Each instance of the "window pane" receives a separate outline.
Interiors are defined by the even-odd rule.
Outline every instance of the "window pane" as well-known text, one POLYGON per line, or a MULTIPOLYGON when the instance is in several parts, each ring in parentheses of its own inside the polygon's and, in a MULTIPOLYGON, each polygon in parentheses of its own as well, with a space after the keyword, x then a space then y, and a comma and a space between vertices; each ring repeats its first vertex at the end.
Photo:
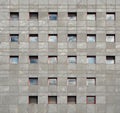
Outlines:
POLYGON ((96 18, 96 14, 94 13, 88 13, 87 16, 87 20, 95 20, 96 18))
POLYGON ((19 20, 19 13, 17 12, 11 12, 10 15, 10 19, 13 20, 19 20))
POLYGON ((69 35, 68 36, 67 41, 70 42, 76 42, 77 40, 77 36, 73 34, 74 35, 71 34, 69 35))
POLYGON ((49 20, 57 20, 57 13, 49 13, 49 20))
POLYGON ((68 63, 74 63, 72 64, 77 63, 77 57, 75 56, 68 56, 68 63))
POLYGON ((76 78, 68 78, 68 85, 76 85, 76 78))
POLYGON ((38 35, 36 34, 31 34, 30 36, 29 34, 30 42, 37 42, 38 40, 38 35))
POLYGON ((36 96, 29 96, 29 104, 38 104, 38 97, 36 96))
POLYGON ((106 59, 106 64, 115 64, 115 56, 107 56, 106 59))
POLYGON ((115 14, 113 13, 114 14, 110 13, 107 13, 106 16, 106 20, 115 20, 115 14))
POLYGON ((96 99, 95 96, 88 96, 87 99, 87 104, 95 104, 96 103, 96 99))
POLYGON ((37 85, 38 83, 38 78, 29 78, 30 85, 37 85))
POLYGON ((95 42, 96 40, 96 36, 94 35, 88 35, 87 38, 87 42, 95 42))
POLYGON ((68 96, 68 101, 67 99, 68 103, 69 104, 76 104, 76 96, 68 96))
POLYGON ((92 86, 96 84, 96 79, 94 78, 87 78, 87 86, 92 86))
POLYGON ((51 42, 57 42, 57 35, 49 35, 49 37, 48 41, 51 42))
POLYGON ((48 103, 51 104, 57 104, 57 96, 49 96, 48 99, 48 103))
POLYGON ((94 57, 87 57, 87 62, 90 64, 95 64, 96 62, 96 58, 94 57))
POLYGON ((20 37, 16 34, 12 34, 10 35, 11 41, 12 42, 18 42, 19 38, 20 37))
POLYGON ((115 35, 107 35, 106 38, 106 42, 115 42, 115 35))
POLYGON ((48 63, 51 64, 57 63, 57 56, 48 56, 48 63))
POLYGON ((49 85, 57 85, 57 79, 55 78, 48 78, 48 81, 49 85))
POLYGON ((68 16, 69 20, 77 20, 77 13, 68 13, 68 16))
POLYGON ((18 64, 18 56, 11 56, 10 59, 10 63, 13 64, 18 64))
POLYGON ((38 12, 31 12, 29 13, 30 19, 38 19, 38 12))
POLYGON ((31 56, 29 57, 30 59, 30 63, 33 64, 37 64, 38 62, 38 56, 31 56))

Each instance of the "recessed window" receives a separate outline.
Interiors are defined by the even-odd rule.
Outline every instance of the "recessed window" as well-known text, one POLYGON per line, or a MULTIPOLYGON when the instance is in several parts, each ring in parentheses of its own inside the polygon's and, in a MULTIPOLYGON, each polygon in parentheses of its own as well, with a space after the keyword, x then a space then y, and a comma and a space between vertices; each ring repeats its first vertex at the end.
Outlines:
POLYGON ((51 64, 56 64, 57 62, 57 56, 48 56, 48 63, 51 64))
POLYGON ((67 103, 70 104, 76 104, 76 96, 68 96, 67 99, 67 103))
POLYGON ((96 96, 87 96, 87 104, 96 104, 96 96))
POLYGON ((17 12, 10 12, 10 20, 19 20, 19 13, 17 12))
POLYGON ((10 34, 10 41, 13 42, 18 42, 19 40, 19 35, 17 34, 10 34))
POLYGON ((77 40, 77 35, 75 34, 68 34, 68 36, 67 41, 70 42, 76 42, 77 40))
POLYGON ((106 37, 106 42, 115 42, 115 34, 107 34, 106 37))
POLYGON ((36 77, 30 77, 29 80, 29 84, 32 85, 38 85, 38 78, 36 77))
POLYGON ((30 64, 38 64, 38 56, 29 56, 30 64))
POLYGON ((30 20, 37 20, 38 18, 38 12, 30 12, 29 14, 30 20))
POLYGON ((77 80, 76 82, 76 78, 72 77, 69 77, 67 80, 67 85, 73 86, 76 85, 77 80))
POLYGON ((96 56, 87 56, 87 63, 90 64, 95 64, 96 62, 96 56))
POLYGON ((38 34, 30 34, 29 37, 29 41, 32 42, 38 42, 38 34))
POLYGON ((87 20, 96 20, 96 13, 94 12, 88 12, 87 15, 87 20))
POLYGON ((57 96, 48 96, 48 104, 57 104, 57 96))
POLYGON ((29 104, 38 104, 38 96, 29 96, 29 104))
POLYGON ((115 13, 113 12, 110 12, 106 13, 106 20, 115 20, 115 13))
POLYGON ((87 86, 95 86, 96 84, 96 78, 94 77, 87 77, 87 82, 86 80, 87 86))
POLYGON ((72 64, 76 64, 77 62, 77 56, 68 56, 68 63, 72 64))
POLYGON ((75 12, 68 12, 68 19, 71 20, 77 20, 77 13, 75 12))
POLYGON ((115 56, 106 56, 106 64, 115 64, 115 56))
POLYGON ((57 85, 57 78, 51 77, 49 78, 48 79, 48 85, 57 85))
POLYGON ((57 12, 49 12, 49 20, 57 20, 58 16, 57 12))
POLYGON ((51 42, 57 42, 57 34, 49 34, 48 37, 48 41, 51 42))
POLYGON ((19 57, 17 56, 10 56, 10 63, 13 64, 18 64, 19 60, 19 57))
POLYGON ((88 34, 87 37, 87 42, 96 42, 96 35, 94 34, 88 34))

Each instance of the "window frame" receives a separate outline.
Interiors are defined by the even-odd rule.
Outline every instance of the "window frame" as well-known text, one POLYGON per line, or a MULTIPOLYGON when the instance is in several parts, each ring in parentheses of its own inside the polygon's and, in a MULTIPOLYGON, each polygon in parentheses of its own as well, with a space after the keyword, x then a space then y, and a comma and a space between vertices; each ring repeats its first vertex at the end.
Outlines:
POLYGON ((106 20, 109 21, 115 21, 116 19, 116 17, 115 12, 106 12, 106 20), (108 16, 109 16, 109 17, 108 18, 108 16), (113 16, 113 17, 112 18, 112 16, 113 16))
POLYGON ((38 56, 29 56, 29 62, 30 64, 38 64, 38 56), (31 60, 37 60, 35 62, 31 62, 31 60), (37 62, 35 63, 35 62, 37 62), (32 59, 31 58, 32 58, 32 59))
POLYGON ((29 34, 29 41, 30 43, 34 43, 38 42, 38 34, 29 34), (31 38, 36 38, 33 42, 31 39, 31 38))
POLYGON ((68 20, 77 21, 77 12, 68 12, 68 20))
POLYGON ((106 64, 110 64, 108 65, 112 64, 115 64, 115 56, 106 56, 106 64), (112 61, 114 63, 108 63, 112 61))
POLYGON ((67 56, 67 60, 68 64, 77 64, 77 56, 67 56), (72 63, 71 60, 69 59, 74 58, 74 63, 72 59, 72 63))
POLYGON ((48 77, 48 85, 51 86, 57 86, 57 77, 48 77), (51 80, 54 80, 55 82, 56 83, 51 83, 51 80))
POLYGON ((67 103, 70 104, 76 104, 77 103, 76 100, 77 102, 76 98, 77 100, 76 96, 67 96, 67 103), (72 99, 72 100, 71 101, 71 99, 72 99))
POLYGON ((39 15, 38 12, 29 12, 29 19, 32 20, 38 20, 39 19, 39 15))
POLYGON ((48 19, 51 21, 57 21, 58 19, 58 12, 49 12, 48 15, 48 19), (53 16, 53 17, 52 18, 52 16, 53 16))
POLYGON ((86 80, 86 85, 88 86, 96 86, 96 77, 87 77, 86 80), (91 84, 88 80, 94 80, 94 83, 91 84), (89 84, 90 84, 91 85, 89 85, 89 84))
POLYGON ((19 34, 10 34, 10 41, 11 43, 19 43, 19 34), (15 37, 16 39, 14 39, 15 37), (12 39, 13 38, 13 39, 12 39), (16 40, 17 39, 17 40, 16 40))
POLYGON ((57 104, 57 96, 48 96, 48 104, 57 104), (52 99, 54 99, 54 103, 53 100, 51 102, 51 98, 52 99))
POLYGON ((19 62, 19 56, 10 56, 10 64, 18 64, 19 62), (12 60, 16 60, 15 62, 12 62, 12 60), (14 58, 15 58, 16 59, 14 59, 14 58), (17 61, 17 62, 16 63, 16 61, 17 61))
POLYGON ((38 85, 38 77, 29 77, 29 85, 36 86, 34 85, 38 85), (34 80, 35 82, 36 83, 32 83, 31 80, 34 80))
POLYGON ((87 12, 87 21, 96 21, 96 12, 87 12), (91 17, 90 18, 90 16, 91 16, 91 17), (95 17, 92 17, 93 16, 95 17))
POLYGON ((70 86, 77 86, 77 78, 75 77, 68 77, 67 80, 67 85, 70 86), (74 82, 70 82, 70 80, 74 80, 74 82))
POLYGON ((87 56, 87 64, 96 64, 96 56, 87 56), (91 58, 91 60, 95 59, 94 60, 94 62, 92 61, 92 62, 90 61, 89 63, 89 58, 91 58))
POLYGON ((10 12, 10 20, 14 21, 18 21, 19 19, 19 12, 10 12))
POLYGON ((96 104, 96 96, 87 96, 86 99, 86 103, 89 104, 96 104), (92 98, 90 97, 94 98, 94 102, 89 102, 88 99, 89 97, 92 98))
POLYGON ((34 96, 30 96, 28 97, 29 103, 30 104, 38 104, 38 96, 34 96), (34 97, 35 101, 34 99, 35 102, 31 102, 31 98, 32 100, 33 98, 34 97))
POLYGON ((96 41, 96 34, 87 34, 87 41, 89 43, 95 43, 96 41), (95 38, 93 39, 88 39, 89 38, 95 38))

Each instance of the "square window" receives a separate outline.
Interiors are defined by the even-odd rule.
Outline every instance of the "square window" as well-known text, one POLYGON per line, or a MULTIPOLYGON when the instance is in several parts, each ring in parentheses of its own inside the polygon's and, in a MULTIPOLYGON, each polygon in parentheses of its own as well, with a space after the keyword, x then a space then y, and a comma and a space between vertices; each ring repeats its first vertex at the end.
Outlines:
POLYGON ((19 13, 17 12, 10 12, 10 20, 19 20, 19 13))
POLYGON ((30 34, 29 37, 29 41, 32 42, 38 42, 38 34, 30 34))
POLYGON ((96 97, 94 96, 87 96, 87 104, 96 104, 96 97))
POLYGON ((51 64, 56 64, 57 62, 57 56, 48 56, 48 63, 51 64))
POLYGON ((10 63, 13 64, 18 64, 19 60, 19 57, 17 56, 10 56, 10 63))
POLYGON ((19 40, 19 35, 17 34, 10 34, 10 41, 13 42, 18 42, 19 40))
POLYGON ((87 15, 87 20, 96 20, 96 13, 94 12, 88 12, 87 15))
POLYGON ((72 64, 76 64, 77 62, 77 57, 75 56, 68 56, 68 63, 72 64))
POLYGON ((106 13, 106 20, 115 20, 115 13, 113 12, 108 12, 110 13, 106 13))
POLYGON ((57 12, 49 12, 49 20, 57 20, 58 15, 57 12))
POLYGON ((87 63, 90 64, 95 64, 96 62, 96 56, 87 56, 87 63))
POLYGON ((33 78, 34 77, 30 78, 29 77, 29 81, 30 85, 38 85, 38 78, 37 77, 33 78))
POLYGON ((76 78, 70 77, 72 78, 68 78, 67 81, 67 85, 73 86, 76 85, 76 78))
POLYGON ((57 96, 48 96, 48 104, 57 104, 57 96))
POLYGON ((106 64, 115 64, 115 56, 106 56, 106 64))
POLYGON ((49 42, 57 42, 57 34, 49 34, 48 39, 49 42))
POLYGON ((77 20, 77 13, 75 12, 68 12, 68 19, 71 20, 77 20))
POLYGON ((51 77, 49 78, 48 79, 48 85, 57 85, 57 78, 51 77))
POLYGON ((70 42, 76 42, 77 40, 77 35, 75 34, 68 34, 68 36, 67 41, 70 42))
POLYGON ((29 96, 29 104, 38 104, 38 96, 29 96))
POLYGON ((30 12, 29 14, 30 20, 37 20, 38 18, 38 12, 30 12))
POLYGON ((30 64, 38 64, 38 56, 29 56, 30 62, 30 64))
POLYGON ((68 96, 67 99, 67 103, 70 104, 76 104, 76 96, 68 96))
POLYGON ((106 42, 115 42, 115 34, 107 34, 106 37, 106 42))
POLYGON ((87 42, 96 42, 96 35, 92 34, 88 34, 87 37, 87 42))
POLYGON ((96 78, 94 77, 87 77, 87 86, 95 86, 96 84, 96 78))

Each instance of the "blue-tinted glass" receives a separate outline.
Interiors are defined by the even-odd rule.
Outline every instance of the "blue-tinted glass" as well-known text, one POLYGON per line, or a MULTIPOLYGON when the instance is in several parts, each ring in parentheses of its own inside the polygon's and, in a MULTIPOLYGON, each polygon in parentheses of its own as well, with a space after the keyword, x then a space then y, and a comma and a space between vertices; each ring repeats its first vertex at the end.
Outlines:
POLYGON ((38 79, 36 78, 30 78, 29 80, 31 85, 37 85, 38 83, 38 79))
POLYGON ((38 62, 38 57, 30 57, 30 63, 33 64, 37 64, 38 62))
POLYGON ((10 60, 11 63, 14 64, 18 64, 18 57, 11 57, 10 60))
POLYGON ((11 36, 11 42, 18 42, 18 36, 11 36))
POLYGON ((88 59, 88 63, 91 64, 95 64, 95 57, 89 57, 88 59))
POLYGON ((49 17, 50 20, 57 20, 57 14, 50 14, 49 17))

